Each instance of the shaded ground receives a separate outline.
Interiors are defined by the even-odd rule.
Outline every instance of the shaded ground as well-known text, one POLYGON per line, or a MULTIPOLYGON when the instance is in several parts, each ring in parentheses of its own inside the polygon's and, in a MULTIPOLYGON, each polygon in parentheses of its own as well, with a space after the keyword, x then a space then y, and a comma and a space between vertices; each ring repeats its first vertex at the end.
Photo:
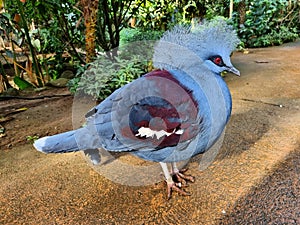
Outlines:
MULTIPOLYGON (((170 201, 166 201, 165 182, 158 182, 150 185, 138 187, 123 185, 113 182, 97 173, 87 165, 80 152, 62 155, 44 155, 34 150, 31 144, 26 141, 26 136, 43 136, 72 129, 72 97, 54 98, 32 103, 27 111, 12 115, 14 119, 4 124, 7 136, 0 139, 0 224, 299 224, 299 206, 300 192, 299 188, 300 142, 300 42, 279 47, 251 50, 249 54, 234 53, 233 62, 243 75, 239 78, 229 75, 226 78, 233 97, 233 114, 226 131, 223 145, 217 157, 209 167, 202 171, 198 170, 200 157, 189 164, 190 172, 196 176, 196 182, 187 188, 193 195, 189 197, 182 197, 175 193, 170 201)), ((23 104, 28 105, 28 100, 11 100, 7 102, 0 102, 1 111, 14 103, 17 109, 23 104)), ((65 94, 66 89, 54 90, 55 94, 65 94)), ((129 171, 123 171, 124 177, 128 176, 129 171)), ((47 91, 39 94, 48 94, 54 91, 47 91)), ((142 176, 147 179, 147 173, 142 176)))
POLYGON ((222 220, 220 224, 288 224, 293 225, 300 224, 300 177, 299 179, 300 171, 300 150, 299 147, 296 151, 289 155, 285 161, 279 164, 269 176, 265 177, 259 185, 255 187, 245 196, 238 200, 234 210, 222 220))

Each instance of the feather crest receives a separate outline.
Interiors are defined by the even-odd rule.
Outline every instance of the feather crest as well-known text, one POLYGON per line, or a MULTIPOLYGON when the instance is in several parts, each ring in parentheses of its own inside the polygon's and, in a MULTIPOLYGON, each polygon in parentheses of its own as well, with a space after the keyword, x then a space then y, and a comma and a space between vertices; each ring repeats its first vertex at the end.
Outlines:
POLYGON ((213 54, 223 54, 229 56, 236 47, 240 41, 233 27, 226 22, 225 18, 217 17, 216 19, 209 21, 205 21, 190 26, 184 25, 177 25, 171 30, 166 32, 155 47, 153 61, 155 66, 162 69, 171 69, 175 67, 180 68, 188 68, 192 62, 195 62, 195 57, 197 57, 198 61, 203 61, 213 54), (179 55, 185 57, 178 57, 179 55), (170 66, 166 65, 167 62, 170 66))

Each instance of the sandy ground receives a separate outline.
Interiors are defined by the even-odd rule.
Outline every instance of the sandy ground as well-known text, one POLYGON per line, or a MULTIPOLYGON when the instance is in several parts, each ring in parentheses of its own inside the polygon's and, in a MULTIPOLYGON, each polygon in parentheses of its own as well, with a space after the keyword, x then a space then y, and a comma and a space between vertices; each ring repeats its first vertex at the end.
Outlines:
MULTIPOLYGON (((199 170, 200 156, 190 162, 188 172, 196 176, 196 181, 185 189, 193 194, 187 198, 174 193, 170 201, 166 200, 165 182, 161 181, 142 186, 127 185, 104 174, 100 175, 96 170, 101 171, 97 166, 95 171, 86 161, 80 152, 61 155, 45 155, 34 150, 31 143, 26 140, 26 136, 44 136, 72 129, 74 117, 72 111, 73 97, 53 98, 34 102, 27 100, 12 100, 0 102, 1 114, 13 108, 28 107, 26 111, 11 115, 14 119, 3 124, 6 129, 6 136, 0 139, 0 224, 209 224, 300 224, 300 67, 300 41, 279 47, 260 49, 251 49, 248 55, 238 52, 233 55, 233 64, 241 71, 242 77, 237 77, 228 74, 225 78, 231 91, 233 99, 233 113, 225 134, 223 145, 214 161, 204 170, 199 170)), ((130 171, 118 171, 116 176, 131 177, 130 171)), ((54 90, 55 94, 66 94, 66 89, 54 90)), ((142 173, 138 177, 147 180, 150 174, 142 173)), ((124 162, 129 161, 132 157, 124 156, 124 162)), ((40 93, 40 95, 46 94, 52 90, 40 93)), ((141 165, 144 163, 137 160, 137 164, 141 165)))

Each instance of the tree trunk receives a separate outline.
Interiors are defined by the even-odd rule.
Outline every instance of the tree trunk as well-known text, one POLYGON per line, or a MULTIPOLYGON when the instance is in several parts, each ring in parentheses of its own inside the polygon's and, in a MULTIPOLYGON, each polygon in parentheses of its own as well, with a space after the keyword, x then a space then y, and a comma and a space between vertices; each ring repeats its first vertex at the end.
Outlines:
POLYGON ((96 30, 97 16, 98 10, 99 0, 81 0, 81 4, 83 8, 84 17, 85 31, 85 41, 86 59, 86 63, 90 63, 91 62, 95 59, 96 55, 96 30))
POLYGON ((233 0, 230 0, 229 13, 229 18, 232 18, 233 10, 233 3, 234 5, 233 0))
POLYGON ((239 22, 240 25, 244 24, 246 16, 246 4, 244 0, 238 3, 239 22))

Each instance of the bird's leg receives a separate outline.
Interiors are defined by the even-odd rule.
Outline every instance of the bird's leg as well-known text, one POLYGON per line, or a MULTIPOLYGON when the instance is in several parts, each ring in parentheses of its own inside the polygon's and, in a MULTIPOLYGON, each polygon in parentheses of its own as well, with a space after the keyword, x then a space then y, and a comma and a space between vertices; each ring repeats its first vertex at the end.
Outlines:
POLYGON ((176 191, 182 194, 183 195, 190 195, 189 193, 182 190, 181 187, 181 183, 175 183, 168 169, 168 167, 166 163, 164 163, 160 162, 160 164, 164 173, 167 185, 167 198, 170 199, 172 191, 176 191))
POLYGON ((172 172, 173 180, 178 183, 181 183, 182 185, 186 185, 187 181, 194 182, 195 180, 194 176, 188 175, 183 174, 188 170, 186 169, 188 168, 184 169, 179 170, 176 164, 176 162, 172 162, 174 163, 171 163, 172 167, 172 172))

